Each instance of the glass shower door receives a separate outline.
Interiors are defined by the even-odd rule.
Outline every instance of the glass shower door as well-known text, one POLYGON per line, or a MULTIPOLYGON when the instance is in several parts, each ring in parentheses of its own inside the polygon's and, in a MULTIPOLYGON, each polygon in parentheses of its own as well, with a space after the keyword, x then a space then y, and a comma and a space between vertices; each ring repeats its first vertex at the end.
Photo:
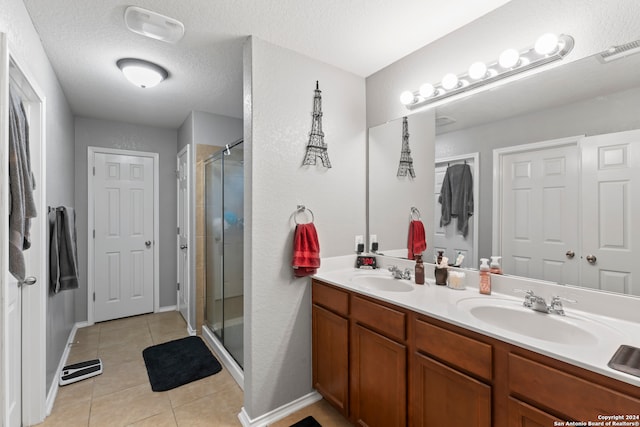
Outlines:
POLYGON ((223 156, 223 200, 224 246, 223 269, 224 273, 223 326, 223 337, 224 345, 232 356, 241 367, 243 366, 243 304, 244 300, 243 291, 243 264, 244 208, 244 181, 243 144, 241 143, 232 148, 229 154, 223 156))
POLYGON ((241 368, 243 365, 243 305, 244 301, 243 286, 244 187, 243 143, 241 142, 216 154, 205 163, 205 221, 206 232, 205 245, 206 249, 205 276, 205 321, 207 326, 214 334, 241 368))

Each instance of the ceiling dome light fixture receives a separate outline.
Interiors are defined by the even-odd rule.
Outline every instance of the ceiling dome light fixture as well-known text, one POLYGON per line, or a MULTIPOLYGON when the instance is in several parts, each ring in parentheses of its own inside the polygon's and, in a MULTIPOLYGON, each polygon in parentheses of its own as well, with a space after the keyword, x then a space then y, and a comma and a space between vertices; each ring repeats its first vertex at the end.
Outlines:
POLYGON ((150 88, 157 85, 168 77, 168 73, 167 70, 160 66, 151 62, 135 58, 124 58, 117 61, 117 66, 131 83, 142 88, 150 88))
POLYGON ((429 104, 438 103, 444 99, 465 93, 483 86, 495 83, 504 79, 514 77, 524 72, 562 59, 571 52, 574 46, 574 38, 564 34, 558 36, 548 33, 538 38, 534 46, 523 50, 509 49, 502 52, 498 59, 491 62, 474 62, 465 73, 457 74, 450 73, 444 76, 441 82, 435 85, 423 84, 417 91, 406 91, 401 94, 401 102, 410 110, 429 104))

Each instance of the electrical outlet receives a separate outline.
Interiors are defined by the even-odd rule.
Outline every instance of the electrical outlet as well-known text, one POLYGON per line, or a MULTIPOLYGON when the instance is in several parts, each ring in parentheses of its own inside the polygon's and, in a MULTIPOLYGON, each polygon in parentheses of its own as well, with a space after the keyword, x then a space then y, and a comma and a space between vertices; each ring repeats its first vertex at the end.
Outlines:
POLYGON ((356 235, 355 238, 354 251, 357 252, 358 252, 358 245, 363 244, 364 244, 364 239, 363 235, 356 235))
POLYGON ((378 242, 377 239, 377 235, 375 234, 370 234, 369 241, 370 248, 368 249, 371 251, 373 251, 373 244, 378 242))

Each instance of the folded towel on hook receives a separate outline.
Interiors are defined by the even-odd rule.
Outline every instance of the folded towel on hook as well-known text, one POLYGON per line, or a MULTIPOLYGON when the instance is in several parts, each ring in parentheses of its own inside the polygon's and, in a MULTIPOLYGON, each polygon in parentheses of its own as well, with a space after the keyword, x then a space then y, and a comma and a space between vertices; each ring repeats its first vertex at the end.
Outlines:
POLYGON ((423 251, 427 249, 426 239, 424 226, 421 220, 411 220, 409 225, 408 242, 408 259, 414 260, 416 255, 421 255, 423 251))
POLYGON ((308 223, 304 224, 297 224, 294 234, 294 241, 292 265, 296 277, 303 277, 315 274, 320 264, 319 243, 316 229, 313 223, 308 223))

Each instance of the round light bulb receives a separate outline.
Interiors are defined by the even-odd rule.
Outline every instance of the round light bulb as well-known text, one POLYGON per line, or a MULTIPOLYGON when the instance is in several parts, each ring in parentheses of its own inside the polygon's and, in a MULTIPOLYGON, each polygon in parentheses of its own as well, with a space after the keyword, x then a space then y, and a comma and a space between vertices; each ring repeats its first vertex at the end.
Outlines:
POLYGON ((548 55, 552 53, 557 50, 558 46, 558 38, 555 34, 551 33, 546 33, 538 38, 535 44, 534 48, 537 53, 541 55, 548 55))
POLYGON ((502 68, 509 69, 514 67, 518 64, 520 56, 519 52, 515 49, 506 49, 499 57, 499 64, 502 68))
POLYGON ((421 85, 419 89, 419 92, 422 97, 427 98, 432 97, 435 93, 435 88, 432 84, 428 83, 424 83, 426 84, 421 85))
POLYGON ((414 102, 415 98, 414 94, 410 91, 405 91, 401 93, 400 98, 400 102, 404 105, 408 105, 414 102))
POLYGON ((471 79, 475 80, 479 80, 487 76, 487 65, 482 62, 474 62, 470 67, 468 71, 468 74, 471 79))
POLYGON ((451 90, 457 87, 459 83, 459 79, 456 75, 452 73, 448 73, 443 77, 442 82, 442 87, 446 90, 451 90))

